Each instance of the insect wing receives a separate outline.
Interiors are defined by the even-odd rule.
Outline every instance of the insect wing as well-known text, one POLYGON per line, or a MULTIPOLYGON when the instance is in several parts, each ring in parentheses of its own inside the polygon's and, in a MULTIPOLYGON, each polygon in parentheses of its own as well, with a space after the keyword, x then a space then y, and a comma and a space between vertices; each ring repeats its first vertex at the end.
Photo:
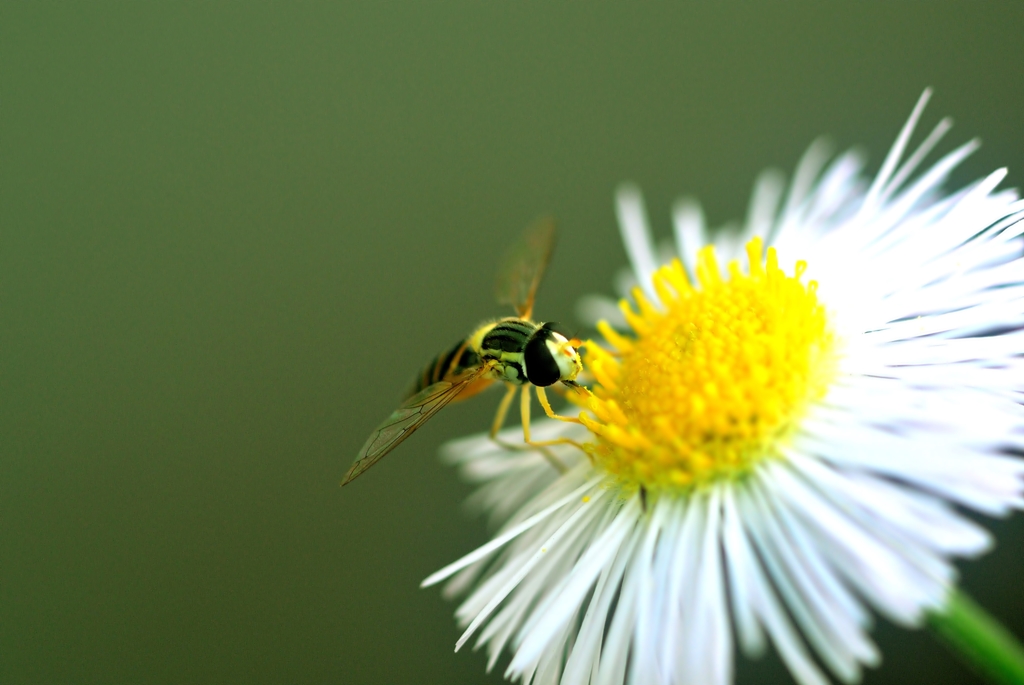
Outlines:
POLYGON ((498 273, 496 287, 497 298, 500 304, 511 304, 520 318, 529 318, 532 311, 535 295, 550 259, 554 244, 555 234, 555 223, 549 216, 535 222, 525 230, 520 240, 510 248, 501 262, 498 273))
POLYGON ((375 429, 361 449, 355 461, 346 474, 341 484, 345 485, 353 480, 381 459, 440 410, 454 399, 473 381, 480 377, 487 367, 483 366, 453 380, 443 380, 429 386, 407 400, 381 424, 375 429))

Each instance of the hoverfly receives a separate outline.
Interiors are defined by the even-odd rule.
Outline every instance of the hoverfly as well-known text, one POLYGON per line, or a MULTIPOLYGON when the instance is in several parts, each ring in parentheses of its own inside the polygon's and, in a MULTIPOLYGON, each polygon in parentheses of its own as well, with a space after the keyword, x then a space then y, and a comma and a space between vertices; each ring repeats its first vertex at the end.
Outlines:
POLYGON ((346 485, 376 463, 449 403, 471 397, 497 381, 505 382, 507 389, 491 426, 490 437, 496 439, 516 392, 521 390, 521 417, 524 434, 524 447, 537 448, 558 468, 560 463, 542 448, 555 444, 577 444, 567 439, 537 442, 530 439, 530 386, 534 388, 547 417, 577 423, 578 419, 556 415, 552 409, 543 389, 559 382, 580 393, 589 392, 574 381, 583 367, 576 349, 582 343, 555 331, 556 324, 532 322, 531 317, 535 294, 551 256, 555 233, 553 220, 543 219, 528 227, 516 245, 506 255, 498 272, 497 291, 499 303, 513 305, 516 315, 483 324, 447 351, 434 358, 420 373, 403 403, 371 433, 342 481, 346 485))

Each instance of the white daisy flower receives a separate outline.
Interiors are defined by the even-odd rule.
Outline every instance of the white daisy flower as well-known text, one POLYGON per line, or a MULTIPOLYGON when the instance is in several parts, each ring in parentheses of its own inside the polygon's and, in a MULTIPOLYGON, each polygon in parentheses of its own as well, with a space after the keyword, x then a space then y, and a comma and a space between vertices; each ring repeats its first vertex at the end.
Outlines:
MULTIPOLYGON (((760 177, 742 230, 708 233, 697 205, 685 201, 675 209, 675 258, 665 264, 652 243, 638 190, 625 186, 617 196, 619 218, 635 281, 634 306, 622 302, 619 328, 600 322, 607 345, 588 344, 586 362, 594 394, 578 425, 547 421, 535 426, 539 439, 569 437, 586 444, 587 454, 568 447, 556 451, 570 468, 560 475, 537 453, 504 450, 482 435, 449 444, 446 454, 479 489, 471 500, 500 530, 491 542, 424 581, 427 586, 449 578, 448 594, 469 593, 456 613, 467 640, 487 648, 491 666, 508 650, 507 677, 527 684, 730 683, 733 675, 733 634, 744 655, 757 656, 770 642, 799 683, 855 682, 882 658, 869 634, 874 612, 902 626, 919 627, 928 613, 943 610, 957 579, 952 559, 979 555, 993 544, 987 531, 958 512, 958 507, 998 517, 1024 505, 1024 461, 1009 455, 1024 450, 1024 357, 1024 205, 1013 190, 998 190, 1005 169, 950 194, 940 190, 950 171, 978 146, 970 141, 922 172, 920 164, 950 126, 946 119, 906 158, 907 144, 929 96, 926 90, 873 181, 864 177, 860 155, 850 152, 830 161, 822 143, 811 146, 787 191, 776 173, 760 177)), ((611 303, 590 299, 587 310, 607 311, 611 303)))

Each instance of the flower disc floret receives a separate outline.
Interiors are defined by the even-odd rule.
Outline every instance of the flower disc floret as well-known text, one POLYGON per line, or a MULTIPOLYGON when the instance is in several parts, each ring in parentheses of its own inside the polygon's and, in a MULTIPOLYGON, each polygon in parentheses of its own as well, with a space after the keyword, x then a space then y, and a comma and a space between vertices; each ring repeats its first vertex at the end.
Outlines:
POLYGON ((624 301, 620 305, 636 337, 623 337, 602 321, 599 328, 616 353, 589 345, 586 362, 597 383, 589 408, 596 418, 584 416, 585 425, 598 437, 587 449, 599 465, 624 480, 650 489, 689 488, 746 473, 760 460, 781 457, 780 448, 809 404, 822 398, 834 376, 836 343, 824 306, 818 301, 816 282, 800 283, 806 264, 799 262, 792 277, 780 269, 775 248, 769 248, 765 259, 761 239, 755 238, 746 245, 749 269, 744 274, 735 260, 729 263, 727 277, 723 277, 711 245, 701 250, 695 271, 698 288, 691 284, 678 260, 656 271, 653 282, 662 307, 654 305, 636 288, 637 311, 624 301))

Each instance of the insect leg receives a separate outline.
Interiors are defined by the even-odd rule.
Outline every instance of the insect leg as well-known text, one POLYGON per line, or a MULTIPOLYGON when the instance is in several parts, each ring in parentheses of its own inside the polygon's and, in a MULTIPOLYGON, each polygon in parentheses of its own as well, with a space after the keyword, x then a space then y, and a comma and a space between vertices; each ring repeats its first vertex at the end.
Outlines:
POLYGON ((507 392, 501 401, 491 429, 490 436, 493 441, 507 449, 521 451, 538 450, 560 474, 568 470, 561 461, 542 446, 538 446, 529 441, 529 395, 524 385, 524 395, 526 399, 526 416, 524 427, 525 444, 510 443, 496 437, 504 422, 509 408, 519 386, 509 383, 507 387, 507 392))
MULTIPOLYGON (((582 444, 574 440, 567 438, 559 438, 554 440, 540 441, 532 441, 530 437, 529 428, 529 395, 528 386, 523 386, 522 416, 524 431, 524 441, 529 445, 536 447, 549 446, 563 444, 568 444, 574 446, 582 451, 586 452, 582 444)), ((574 419, 555 415, 548 402, 542 387, 534 386, 537 392, 538 397, 548 416, 550 417, 568 422, 581 423, 578 419, 574 419)))
MULTIPOLYGON (((535 450, 541 453, 559 473, 564 473, 569 469, 554 455, 544 447, 549 444, 561 444, 560 441, 537 443, 530 441, 529 423, 530 417, 530 397, 527 385, 523 385, 521 399, 521 415, 524 433, 524 444, 514 444, 495 438, 495 442, 509 449, 520 450, 535 450)), ((502 405, 509 404, 517 386, 511 386, 509 392, 503 400, 502 405)))
POLYGON ((521 389, 521 395, 520 408, 521 420, 524 436, 524 443, 531 444, 530 427, 530 404, 529 385, 524 384, 521 389))
POLYGON ((554 455, 544 448, 550 446, 565 444, 572 445, 583 451, 583 446, 579 443, 568 438, 559 438, 554 440, 538 441, 532 441, 530 433, 530 394, 528 385, 524 385, 522 389, 521 402, 521 417, 524 434, 524 442, 531 447, 535 448, 539 451, 561 472, 566 472, 566 467, 554 455))
POLYGON ((578 418, 566 417, 555 414, 547 398, 545 389, 539 386, 535 386, 537 397, 547 416, 550 418, 572 423, 582 423, 578 418))
POLYGON ((517 389, 516 385, 508 383, 506 393, 500 403, 490 431, 490 437, 494 440, 504 424, 509 407, 517 389))

